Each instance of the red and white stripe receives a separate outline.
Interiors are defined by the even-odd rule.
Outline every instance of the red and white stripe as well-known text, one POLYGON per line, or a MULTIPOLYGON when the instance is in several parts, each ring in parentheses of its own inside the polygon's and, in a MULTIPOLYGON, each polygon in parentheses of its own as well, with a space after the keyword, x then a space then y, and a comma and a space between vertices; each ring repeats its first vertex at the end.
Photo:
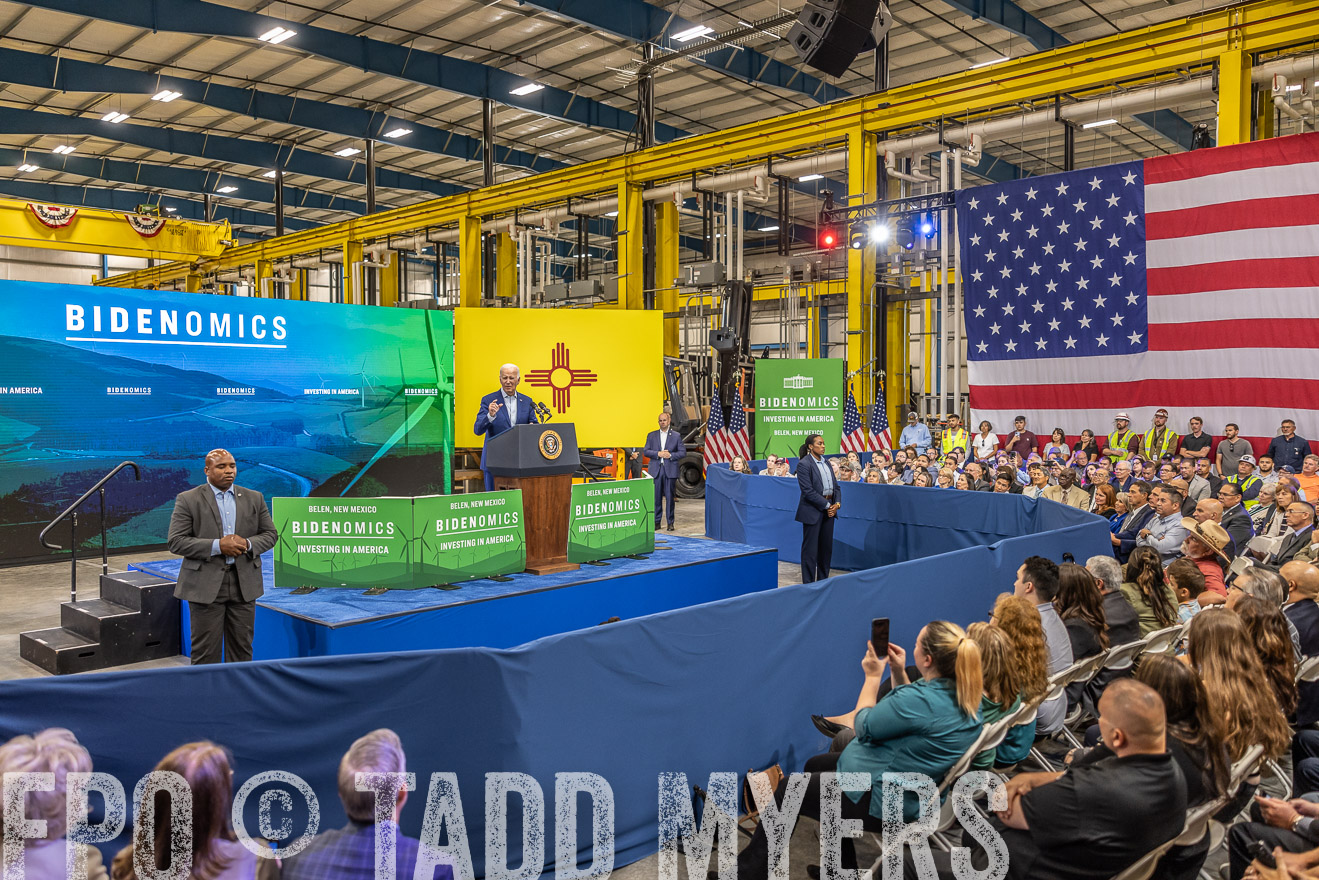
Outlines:
POLYGON ((840 451, 845 454, 849 452, 855 452, 863 454, 871 450, 869 433, 861 427, 848 434, 842 436, 840 443, 840 451))
POLYGON ((1149 352, 1125 356, 969 362, 968 371, 973 426, 985 418, 1001 431, 1022 413, 1037 433, 1059 426, 1070 436, 1087 427, 1103 436, 1112 430, 1116 411, 1130 413, 1133 431, 1146 431, 1157 408, 1168 408, 1170 426, 1185 435, 1190 416, 1203 417, 1206 431, 1221 436, 1225 423, 1236 422, 1247 439, 1272 438, 1284 417, 1293 419, 1301 436, 1319 440, 1319 133, 1148 159, 1144 163, 1149 352))

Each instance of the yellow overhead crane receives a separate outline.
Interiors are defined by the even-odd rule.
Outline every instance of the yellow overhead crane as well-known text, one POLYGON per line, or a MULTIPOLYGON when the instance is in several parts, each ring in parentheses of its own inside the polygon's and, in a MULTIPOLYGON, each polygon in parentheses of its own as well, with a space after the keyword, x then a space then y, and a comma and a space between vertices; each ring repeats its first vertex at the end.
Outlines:
POLYGON ((233 237, 228 222, 204 223, 165 217, 157 218, 76 206, 57 206, 0 197, 0 244, 75 252, 182 261, 220 257, 233 237), (136 228, 130 220, 135 218, 139 224, 136 228))
MULTIPOLYGON (((640 223, 640 182, 685 179, 692 174, 847 147, 849 197, 856 203, 874 200, 877 134, 902 132, 946 118, 964 122, 1019 111, 1022 104, 1051 100, 1060 93, 1079 98, 1115 87, 1171 81, 1218 66, 1218 144, 1226 145, 1250 140, 1250 76, 1252 56, 1319 41, 1319 0, 1254 0, 1130 32, 1027 55, 1017 59, 612 157, 228 250, 217 257, 203 258, 198 267, 178 262, 114 276, 99 283, 137 288, 190 281, 194 290, 198 273, 228 272, 325 250, 359 249, 367 242, 385 242, 389 236, 441 228, 458 229, 462 305, 478 306, 481 295, 481 225, 484 220, 604 193, 618 196, 620 254, 619 307, 636 309, 642 301, 641 256, 642 236, 626 234, 640 223)), ((870 310, 873 255, 849 257, 847 289, 849 328, 863 332, 870 310)), ((657 218, 657 259, 676 266, 677 211, 662 211, 657 218)), ((872 361, 870 334, 859 332, 847 347, 848 371, 860 371, 872 361)), ((889 321, 892 339, 887 347, 889 376, 905 375, 905 345, 898 344, 906 330, 889 321)), ((676 291, 658 296, 656 305, 671 313, 676 311, 676 291)), ((869 400, 873 392, 863 373, 857 399, 869 400)), ((899 389, 889 385, 890 399, 900 399, 899 389)))

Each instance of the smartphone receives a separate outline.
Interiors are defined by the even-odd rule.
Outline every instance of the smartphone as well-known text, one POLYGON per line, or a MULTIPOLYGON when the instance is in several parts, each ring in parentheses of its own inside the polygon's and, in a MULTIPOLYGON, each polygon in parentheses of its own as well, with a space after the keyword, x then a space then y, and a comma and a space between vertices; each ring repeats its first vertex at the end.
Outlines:
POLYGON ((872 620, 870 641, 877 656, 882 659, 887 657, 889 641, 890 620, 886 618, 876 618, 872 620))
POLYGON ((1252 858, 1263 866, 1270 869, 1276 869, 1277 865, 1273 853, 1273 848, 1259 839, 1248 844, 1247 849, 1252 858))

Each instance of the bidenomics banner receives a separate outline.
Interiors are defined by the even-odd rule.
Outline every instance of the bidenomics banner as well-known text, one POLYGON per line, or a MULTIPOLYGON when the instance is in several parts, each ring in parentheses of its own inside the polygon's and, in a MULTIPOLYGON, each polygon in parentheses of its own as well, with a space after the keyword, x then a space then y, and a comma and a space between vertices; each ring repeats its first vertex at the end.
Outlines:
MULTIPOLYGON (((238 460, 238 483, 272 496, 307 496, 330 499, 448 492, 452 446, 452 313, 196 294, 0 281, 0 560, 46 554, 35 537, 43 526, 117 463, 129 458, 143 467, 141 483, 128 472, 117 476, 107 489, 108 541, 116 548, 164 543, 175 494, 204 480, 201 463, 208 450, 223 446, 238 460)), ((99 545, 92 500, 79 523, 80 544, 99 545)), ((62 524, 51 537, 67 548, 69 530, 62 524)))
POLYGON ((627 555, 653 552, 655 548, 655 533, 653 525, 654 483, 651 478, 574 484, 571 488, 571 503, 567 554, 568 562, 580 563, 627 555))
POLYGON ((754 363, 755 395, 755 425, 754 454, 759 459, 769 454, 796 457, 805 438, 810 433, 822 433, 828 450, 837 452, 841 440, 845 378, 845 362, 841 359, 756 359, 754 363))

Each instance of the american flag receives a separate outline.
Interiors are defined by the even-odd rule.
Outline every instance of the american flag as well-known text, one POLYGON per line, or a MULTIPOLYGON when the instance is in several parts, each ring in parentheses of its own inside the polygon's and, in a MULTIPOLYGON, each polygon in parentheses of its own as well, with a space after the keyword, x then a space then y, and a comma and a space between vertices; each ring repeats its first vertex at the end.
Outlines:
POLYGON ((886 395, 883 381, 879 379, 876 383, 876 398, 870 416, 869 432, 870 436, 870 449, 892 450, 892 440, 886 410, 886 395))
POLYGON ((723 421, 722 411, 717 395, 711 402, 709 418, 707 422, 704 456, 706 464, 730 462, 735 455, 740 455, 746 460, 751 456, 745 411, 739 386, 736 391, 735 399, 726 428, 723 421))
POLYGON ((841 453, 854 452, 861 454, 867 452, 869 446, 867 433, 863 430, 862 424, 850 384, 846 398, 842 424, 842 435, 840 445, 841 453))
POLYGON ((1319 436, 1319 134, 1305 134, 974 188, 957 194, 957 214, 964 276, 969 386, 973 424, 983 419, 1004 427, 1023 413, 1039 431, 1057 425, 1073 436, 1086 427, 1107 435, 1118 410, 1132 414, 1132 430, 1146 431, 1156 408, 1171 409, 1170 426, 1182 432, 1190 416, 1201 416, 1211 434, 1233 421, 1248 438, 1273 437, 1282 418, 1294 418, 1303 437, 1319 436))

